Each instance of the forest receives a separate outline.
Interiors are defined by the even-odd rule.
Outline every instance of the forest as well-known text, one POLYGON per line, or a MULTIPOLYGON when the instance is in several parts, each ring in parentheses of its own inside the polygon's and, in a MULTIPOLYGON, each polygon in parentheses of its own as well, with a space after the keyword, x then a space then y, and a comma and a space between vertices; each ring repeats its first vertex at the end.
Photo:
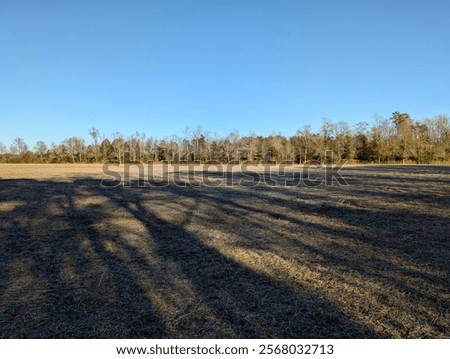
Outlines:
POLYGON ((210 161, 228 162, 273 163, 288 162, 300 164, 309 163, 336 163, 344 161, 350 163, 412 163, 419 164, 448 163, 450 159, 450 129, 448 116, 442 115, 422 120, 415 120, 407 113, 394 112, 388 120, 379 116, 372 123, 360 122, 351 127, 345 122, 334 122, 324 118, 319 131, 314 132, 310 125, 303 126, 293 136, 287 137, 280 134, 275 134, 265 137, 254 134, 242 136, 235 129, 225 137, 220 137, 199 127, 193 129, 185 128, 183 136, 173 135, 160 139, 138 132, 128 136, 118 132, 109 137, 101 134, 98 128, 92 127, 88 129, 89 141, 79 137, 70 137, 59 143, 47 144, 43 141, 37 141, 31 148, 22 137, 14 138, 10 147, 0 142, 0 163, 95 163, 109 161, 120 163, 127 162, 196 162, 202 163, 210 161), (325 155, 332 150, 332 156, 325 155))

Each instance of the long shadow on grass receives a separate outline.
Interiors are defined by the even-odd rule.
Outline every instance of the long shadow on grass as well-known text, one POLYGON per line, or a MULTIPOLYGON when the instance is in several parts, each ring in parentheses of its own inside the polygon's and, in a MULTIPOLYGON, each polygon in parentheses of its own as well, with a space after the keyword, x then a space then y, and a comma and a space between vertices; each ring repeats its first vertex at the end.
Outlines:
POLYGON ((5 338, 92 338, 125 337, 164 337, 166 333, 160 314, 143 294, 132 267, 117 255, 106 251, 105 244, 108 239, 115 240, 112 236, 102 233, 95 228, 95 212, 80 211, 73 202, 82 199, 76 194, 79 184, 26 180, 0 181, 0 202, 4 207, 0 214, 0 241, 1 245, 0 260, 0 337, 5 338), (101 286, 105 273, 109 273, 108 287, 101 286))
MULTIPOLYGON (((437 333, 446 333, 450 329, 444 324, 450 313, 443 308, 448 307, 449 267, 448 219, 444 216, 431 213, 417 213, 412 209, 356 207, 340 205, 336 203, 340 196, 355 196, 355 190, 351 186, 335 190, 319 189, 308 194, 305 188, 299 189, 300 195, 296 194, 295 189, 271 186, 248 188, 244 191, 232 187, 200 188, 178 188, 170 186, 165 189, 174 193, 179 197, 195 198, 197 202, 209 205, 210 210, 195 214, 221 230, 229 232, 239 239, 234 245, 249 251, 257 249, 263 252, 274 253, 289 257, 290 251, 307 253, 309 265, 317 262, 324 267, 344 273, 357 273, 364 276, 366 280, 393 290, 400 295, 406 294, 412 309, 408 309, 408 316, 415 319, 403 327, 401 335, 408 335, 416 325, 421 335, 428 335, 430 326, 437 333), (224 218, 242 217, 241 225, 228 226, 224 218), (275 220, 279 220, 281 225, 287 222, 293 234, 278 229, 275 220), (259 230, 264 233, 263 239, 253 233, 259 230), (310 221, 304 216, 315 216, 316 221, 310 221), (296 201, 297 197, 308 201, 296 201), (302 238, 310 232, 310 238, 302 238), (427 313, 424 307, 431 308, 427 313)), ((407 303, 398 299, 391 300, 389 306, 400 309, 407 303)), ((369 190, 364 193, 364 200, 377 196, 378 192, 369 190)), ((383 297, 385 293, 379 291, 371 293, 387 303, 383 297)), ((433 201, 436 206, 445 206, 445 201, 433 201)))
MULTIPOLYGON (((344 314, 342 310, 319 293, 310 294, 300 285, 293 287, 255 271, 229 258, 186 229, 185 225, 166 220, 151 210, 151 199, 145 189, 100 188, 97 180, 79 179, 69 183, 27 180, 0 180, 0 337, 5 338, 95 338, 229 337, 250 338, 282 337, 289 338, 322 338, 378 337, 376 333, 344 314), (133 225, 143 227, 140 242, 149 250, 139 250, 132 242, 133 225), (121 213, 131 218, 130 226, 119 225, 121 213), (188 305, 180 304, 180 311, 173 310, 179 301, 188 305)), ((163 196, 168 193, 182 195, 178 187, 173 186, 156 191, 163 196)))
MULTIPOLYGON (((197 298, 213 314, 207 318, 193 316, 191 326, 203 337, 220 337, 259 338, 275 337, 288 338, 315 337, 348 337, 375 336, 377 335, 349 318, 337 307, 325 299, 306 293, 302 287, 298 286, 295 291, 284 283, 272 279, 238 263, 207 244, 198 237, 184 228, 191 218, 198 203, 194 202, 193 206, 188 211, 188 216, 181 225, 175 225, 163 219, 143 205, 145 198, 141 195, 150 189, 130 190, 116 188, 106 192, 116 206, 127 211, 146 227, 152 237, 158 257, 165 262, 173 263, 179 270, 180 276, 187 279, 193 288, 193 292, 197 298)), ((188 189, 172 185, 155 191, 169 193, 180 198, 185 197, 188 189)), ((191 192, 192 198, 199 199, 191 192)))
MULTIPOLYGON (((304 187, 294 188, 279 186, 268 186, 263 183, 240 192, 234 191, 231 186, 209 188, 208 190, 199 190, 195 188, 191 191, 183 191, 175 186, 167 187, 166 191, 176 191, 182 196, 194 196, 197 200, 210 203, 222 213, 231 215, 235 213, 242 215, 256 213, 280 220, 290 222, 293 226, 308 227, 320 233, 326 233, 357 240, 394 253, 406 259, 413 259, 427 266, 440 265, 447 270, 449 242, 447 241, 448 225, 447 218, 430 213, 417 213, 410 209, 385 207, 386 208, 372 208, 365 203, 359 204, 361 200, 369 202, 371 198, 376 198, 382 195, 387 196, 403 204, 403 198, 417 198, 414 193, 407 192, 401 196, 394 194, 390 195, 367 188, 362 189, 356 186, 327 187, 321 186, 317 192, 314 188, 309 189, 304 187), (365 236, 359 232, 325 221, 321 223, 313 223, 302 220, 297 215, 302 213, 319 216, 324 219, 337 220, 366 232, 365 236), (421 255, 420 248, 425 242, 428 249, 433 249, 437 257, 421 255), (251 204, 255 199, 265 204, 257 206, 251 204), (346 201, 350 202, 347 206, 346 201)), ((421 198, 426 196, 427 201, 444 209, 450 205, 449 198, 442 198, 430 195, 419 195, 421 198)))

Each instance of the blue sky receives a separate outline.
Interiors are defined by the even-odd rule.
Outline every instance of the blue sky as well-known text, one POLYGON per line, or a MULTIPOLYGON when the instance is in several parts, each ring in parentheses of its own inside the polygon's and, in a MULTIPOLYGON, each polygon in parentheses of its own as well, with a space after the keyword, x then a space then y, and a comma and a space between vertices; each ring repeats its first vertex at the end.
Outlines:
POLYGON ((236 128, 243 136, 252 132, 263 135, 279 132, 288 136, 307 123, 317 130, 323 118, 355 124, 360 121, 373 121, 375 113, 388 118, 393 111, 407 112, 417 119, 450 113, 450 2, 446 0, 366 0, 254 0, 40 1, 0 0, 0 142, 9 145, 14 137, 23 137, 31 147, 39 138, 50 144, 72 136, 88 137, 88 127, 95 126, 108 137, 116 131, 128 135, 138 131, 157 137, 182 133, 185 128, 199 126, 223 136, 236 128))

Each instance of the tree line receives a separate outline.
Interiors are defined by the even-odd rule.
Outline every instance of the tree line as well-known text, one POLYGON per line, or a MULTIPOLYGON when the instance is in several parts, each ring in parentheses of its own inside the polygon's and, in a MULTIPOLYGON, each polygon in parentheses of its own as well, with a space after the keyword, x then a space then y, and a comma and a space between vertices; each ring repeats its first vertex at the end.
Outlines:
POLYGON ((319 131, 314 132, 309 125, 303 126, 292 136, 288 137, 278 134, 264 137, 253 134, 242 137, 236 129, 224 137, 219 137, 199 127, 195 129, 186 129, 183 136, 174 135, 159 139, 137 132, 127 137, 120 133, 115 133, 109 138, 100 134, 99 130, 93 127, 88 130, 89 140, 78 137, 70 137, 57 144, 48 145, 43 141, 38 141, 31 149, 21 137, 14 139, 9 149, 0 142, 0 162, 7 163, 96 163, 110 161, 119 163, 128 162, 198 162, 217 161, 223 163, 234 162, 271 163, 288 161, 294 163, 336 163, 342 161, 362 163, 415 163, 419 164, 448 163, 450 159, 450 130, 448 117, 443 115, 423 120, 415 120, 407 113, 394 112, 389 119, 377 117, 373 123, 361 122, 352 128, 345 122, 335 122, 324 119, 319 131))

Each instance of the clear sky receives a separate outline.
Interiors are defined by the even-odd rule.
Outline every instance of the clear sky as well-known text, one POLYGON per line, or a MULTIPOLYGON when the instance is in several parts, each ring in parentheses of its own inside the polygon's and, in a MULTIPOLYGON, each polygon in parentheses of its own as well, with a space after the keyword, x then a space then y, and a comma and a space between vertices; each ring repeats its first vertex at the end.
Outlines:
POLYGON ((307 123, 318 129, 323 118, 355 124, 360 121, 373 121, 375 113, 388 118, 393 111, 407 112, 417 119, 450 113, 450 0, 214 0, 44 1, 0 0, 0 142, 9 145, 14 137, 23 137, 31 148, 38 139, 59 142, 70 136, 89 138, 88 128, 94 126, 108 136, 117 131, 127 135, 138 131, 161 138, 165 135, 182 134, 185 127, 200 127, 223 136, 236 128, 243 136, 252 132, 263 135, 278 132, 288 136, 307 123))

